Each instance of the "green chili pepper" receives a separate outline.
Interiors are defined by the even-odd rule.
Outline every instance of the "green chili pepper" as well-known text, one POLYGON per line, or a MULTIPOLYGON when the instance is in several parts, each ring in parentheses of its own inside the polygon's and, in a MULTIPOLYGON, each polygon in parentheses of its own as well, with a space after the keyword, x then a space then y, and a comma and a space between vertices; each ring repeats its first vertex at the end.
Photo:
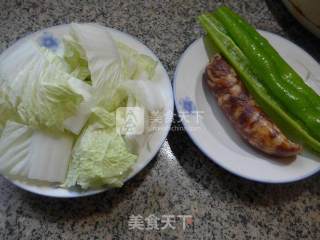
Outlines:
POLYGON ((220 11, 226 14, 239 26, 245 31, 247 35, 251 37, 260 47, 264 49, 264 50, 272 60, 277 68, 283 80, 285 81, 297 91, 304 95, 317 110, 320 110, 320 96, 310 87, 306 84, 303 80, 279 54, 264 37, 259 34, 254 27, 247 23, 245 19, 238 15, 227 7, 221 7, 216 11, 220 11))
POLYGON ((231 38, 221 31, 218 28, 208 15, 201 15, 198 19, 202 27, 210 37, 212 43, 219 51, 235 69, 241 78, 243 82, 258 104, 268 115, 284 132, 300 142, 302 142, 319 152, 320 152, 320 142, 318 141, 305 130, 303 124, 288 114, 280 106, 268 93, 266 89, 258 80, 252 71, 250 63, 248 59, 239 48, 232 40, 231 38))
POLYGON ((297 91, 293 86, 282 80, 281 75, 276 65, 267 52, 255 41, 244 31, 242 27, 221 8, 217 9, 214 14, 214 15, 221 24, 223 24, 229 35, 247 57, 252 67, 252 70, 259 80, 266 88, 271 96, 275 98, 277 102, 279 102, 283 109, 288 111, 288 113, 303 122, 310 133, 320 141, 320 112, 312 105, 301 91, 297 91))

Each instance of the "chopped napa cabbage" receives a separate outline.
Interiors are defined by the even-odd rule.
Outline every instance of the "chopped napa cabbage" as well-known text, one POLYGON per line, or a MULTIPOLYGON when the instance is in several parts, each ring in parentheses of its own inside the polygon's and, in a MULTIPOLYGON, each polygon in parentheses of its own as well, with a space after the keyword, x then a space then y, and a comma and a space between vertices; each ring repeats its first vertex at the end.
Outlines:
MULTIPOLYGON (((86 60, 91 74, 91 79, 94 93, 94 97, 96 105, 102 106, 107 110, 112 112, 117 108, 123 106, 124 101, 129 97, 127 91, 119 90, 121 84, 125 89, 127 85, 134 85, 135 83, 122 83, 128 79, 137 81, 140 80, 148 80, 154 78, 157 62, 147 55, 140 54, 135 50, 120 42, 115 43, 108 31, 96 25, 90 24, 80 24, 72 23, 70 29, 70 34, 65 38, 67 43, 74 43, 68 48, 71 52, 67 54, 71 56, 76 56, 77 59, 86 60)), ((157 92, 157 90, 153 88, 152 84, 137 83, 139 86, 134 88, 133 95, 141 91, 142 85, 144 89, 149 88, 150 91, 157 92)), ((143 103, 149 102, 147 98, 143 103)))
POLYGON ((96 107, 92 109, 92 111, 94 114, 97 120, 98 121, 106 127, 110 128, 114 128, 116 125, 116 113, 114 112, 109 112, 101 107, 96 107))
POLYGON ((135 80, 140 79, 151 79, 153 78, 155 74, 155 70, 157 65, 157 61, 153 60, 152 58, 148 56, 143 54, 139 54, 135 49, 131 48, 125 44, 121 42, 117 41, 117 45, 120 55, 122 62, 122 69, 124 76, 125 79, 131 79, 135 80))
POLYGON ((45 71, 41 72, 39 78, 35 78, 25 81, 30 83, 25 85, 23 93, 21 97, 21 102, 18 107, 18 113, 24 123, 33 126, 44 126, 51 128, 63 129, 63 123, 66 118, 73 115, 78 107, 83 98, 72 90, 68 81, 73 78, 69 75, 49 66, 45 71))
POLYGON ((129 96, 133 97, 135 101, 128 101, 128 107, 133 107, 137 105, 141 105, 139 106, 144 107, 149 111, 155 111, 162 108, 163 106, 164 101, 165 101, 160 91, 158 91, 159 87, 157 82, 153 81, 145 80, 138 80, 134 81, 130 80, 127 80, 122 82, 120 87, 121 89, 126 91, 127 96, 129 96))
MULTIPOLYGON (((68 68, 64 68, 62 60, 46 49, 42 49, 38 47, 30 41, 28 45, 28 52, 31 58, 24 62, 17 74, 8 73, 6 68, 14 68, 8 63, 15 64, 11 55, 8 56, 9 60, 1 59, 0 66, 0 75, 4 80, 2 87, 3 91, 6 92, 7 98, 10 104, 14 107, 22 122, 33 127, 42 127, 62 129, 64 120, 74 114, 83 98, 80 94, 76 93, 72 87, 70 82, 80 81, 64 71, 68 68)), ((17 62, 20 64, 20 60, 17 62)))
POLYGON ((39 47, 38 49, 43 55, 49 63, 55 66, 62 72, 71 73, 72 70, 65 60, 61 57, 50 50, 46 48, 42 47, 39 47))
POLYGON ((74 139, 71 135, 64 133, 56 133, 40 130, 35 130, 25 125, 10 121, 8 121, 3 131, 0 141, 0 173, 6 176, 15 177, 19 179, 24 178, 52 182, 63 182, 65 179, 69 160, 71 156, 71 152, 74 139))
POLYGON ((67 38, 71 38, 78 43, 78 51, 85 55, 91 75, 90 76, 93 92, 93 101, 98 105, 103 105, 109 112, 119 107, 118 104, 121 104, 126 97, 119 93, 117 89, 119 85, 124 78, 121 66, 121 59, 117 48, 111 36, 107 30, 96 25, 90 24, 81 24, 73 23, 70 27, 70 36, 67 38))
POLYGON ((80 24, 72 23, 70 29, 69 34, 63 37, 64 49, 64 54, 62 58, 49 50, 37 46, 31 41, 20 45, 13 51, 0 57, 0 173, 9 176, 54 182, 63 182, 63 187, 79 186, 84 189, 100 187, 104 185, 121 186, 128 175, 139 154, 139 150, 145 143, 145 136, 121 132, 121 136, 117 131, 118 124, 116 116, 117 110, 121 107, 141 107, 144 111, 145 123, 149 123, 150 112, 157 111, 162 108, 164 100, 159 89, 158 81, 151 81, 154 77, 157 66, 157 62, 150 57, 142 54, 120 42, 116 43, 106 29, 92 24, 80 24), (79 136, 73 148, 74 136, 60 131, 66 129, 79 136))
POLYGON ((0 124, 0 138, 2 134, 2 132, 6 122, 10 119, 11 115, 12 114, 10 110, 7 109, 2 107, 1 104, 0 102, 0 117, 1 115, 0 124))
POLYGON ((1 174, 6 175, 16 176, 27 177, 30 165, 28 156, 29 152, 29 147, 31 143, 31 139, 33 131, 27 126, 23 125, 13 122, 8 121, 4 129, 0 139, 0 170, 1 174))
POLYGON ((34 41, 28 41, 19 45, 11 51, 5 54, 2 54, 0 58, 0 88, 6 87, 2 83, 15 79, 26 66, 36 59, 41 60, 39 59, 45 60, 49 63, 53 64, 62 71, 69 73, 70 69, 63 59, 46 48, 38 47, 34 41))
POLYGON ((5 95, 0 89, 0 137, 5 124, 7 120, 14 117, 15 115, 14 111, 12 107, 8 102, 6 99, 5 95))
POLYGON ((108 128, 96 122, 89 125, 78 139, 72 153, 72 160, 69 167, 67 178, 63 186, 70 187, 77 185, 81 186, 81 188, 86 189, 90 187, 97 188, 107 184, 117 187, 122 186, 123 182, 137 158, 137 156, 129 152, 125 142, 121 136, 117 134, 114 128, 108 128))
POLYGON ((83 80, 87 80, 90 76, 90 72, 88 66, 88 64, 84 51, 78 42, 73 39, 72 36, 68 35, 67 36, 63 38, 64 48, 64 58, 65 60, 68 64, 70 68, 71 75, 79 79, 83 80))
POLYGON ((80 24, 72 23, 70 33, 73 39, 79 43, 85 54, 91 75, 92 86, 95 93, 94 97, 97 104, 104 102, 109 102, 113 97, 119 84, 123 78, 121 70, 121 60, 116 45, 108 31, 96 25, 90 24, 80 24))
POLYGON ((100 102, 100 103, 96 105, 105 109, 109 112, 113 112, 116 111, 117 108, 122 107, 126 107, 127 105, 128 94, 125 89, 121 89, 120 86, 119 86, 117 90, 114 91, 113 96, 111 99, 100 102))
POLYGON ((74 92, 75 92, 81 95, 84 99, 80 104, 75 113, 64 121, 64 128, 68 130, 77 135, 79 134, 86 123, 91 114, 91 109, 93 106, 93 102, 92 95, 91 86, 84 82, 72 79, 69 83, 74 92))
MULTIPOLYGON (((28 41, 23 44, 18 45, 14 50, 8 53, 4 54, 1 55, 0 60, 0 80, 5 81, 12 80, 16 78, 20 71, 22 69, 33 59, 38 57, 39 54, 38 51, 35 51, 35 45, 32 41, 28 41)), ((1 83, 0 85, 1 89, 3 86, 1 83)))

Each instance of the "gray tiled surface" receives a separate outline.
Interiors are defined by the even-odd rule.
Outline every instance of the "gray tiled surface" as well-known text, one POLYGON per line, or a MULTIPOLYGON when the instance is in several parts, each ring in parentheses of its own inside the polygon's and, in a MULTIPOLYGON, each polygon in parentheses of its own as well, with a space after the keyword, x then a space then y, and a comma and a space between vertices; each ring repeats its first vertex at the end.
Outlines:
MULTIPOLYGON (((0 239, 159 239, 316 239, 320 239, 320 198, 319 175, 302 182, 284 185, 266 185, 247 181, 232 175, 215 165, 201 153, 184 132, 171 132, 156 158, 149 164, 147 168, 121 189, 114 190, 88 198, 68 200, 50 199, 33 195, 18 189, 0 177, 0 239), (128 230, 128 219, 131 214, 146 216, 153 214, 159 216, 163 214, 192 214, 194 219, 193 225, 183 232, 180 225, 176 230, 148 231, 128 230)), ((299 26, 278 1, 267 0, 227 1, 136 1, 132 0, 126 1, 20 1, 0 0, 0 52, 26 34, 42 28, 73 21, 96 22, 127 32, 139 38, 158 55, 172 77, 179 56, 190 43, 200 36, 201 32, 195 20, 195 16, 204 11, 211 10, 222 4, 228 5, 243 15, 258 28, 274 32, 289 38, 304 48, 320 61, 320 42, 299 26)))

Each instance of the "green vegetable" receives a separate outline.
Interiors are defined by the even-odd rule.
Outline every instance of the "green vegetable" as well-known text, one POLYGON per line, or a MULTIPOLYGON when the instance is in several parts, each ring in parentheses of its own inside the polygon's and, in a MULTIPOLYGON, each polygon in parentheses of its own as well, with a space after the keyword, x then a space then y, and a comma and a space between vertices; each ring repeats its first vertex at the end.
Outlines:
POLYGON ((220 8, 215 11, 214 15, 223 25, 232 39, 239 47, 249 60, 252 70, 259 80, 266 88, 271 96, 292 116, 298 119, 303 123, 308 130, 309 134, 311 134, 320 141, 320 112, 316 110, 304 95, 298 91, 285 81, 282 80, 276 65, 265 50, 249 35, 243 29, 237 22, 224 12, 224 8, 220 8))
POLYGON ((91 76, 92 88, 94 95, 94 101, 97 106, 102 103, 106 104, 110 102, 111 103, 119 85, 124 78, 121 66, 121 58, 115 43, 108 31, 92 24, 81 24, 71 23, 71 36, 78 44, 79 51, 85 56, 91 76))
MULTIPOLYGON (((50 128, 54 128, 63 130, 63 123, 66 118, 73 115, 82 100, 82 96, 74 92, 70 86, 69 82, 72 78, 71 76, 55 68, 51 65, 46 68, 41 70, 38 76, 32 76, 32 78, 24 79, 20 80, 24 87, 21 97, 21 101, 17 107, 17 111, 22 121, 22 122, 34 127, 43 126, 50 128)), ((30 68, 25 70, 27 72, 37 67, 35 66, 30 66, 30 68)), ((24 71, 21 76, 29 76, 24 71)))
MULTIPOLYGON (((138 80, 134 81, 130 80, 126 80, 121 83, 120 88, 125 91, 128 96, 132 96, 139 106, 140 105, 141 105, 146 108, 146 110, 150 111, 154 111, 158 109, 161 109, 164 99, 160 92, 156 91, 160 87, 157 82, 155 82, 148 80, 138 80)), ((136 105, 134 104, 129 104, 126 106, 130 107, 134 107, 136 105)))
POLYGON ((41 130, 35 130, 25 125, 10 121, 8 121, 3 131, 3 133, 0 139, 0 173, 4 175, 19 178, 26 178, 34 180, 38 180, 52 182, 63 182, 66 176, 68 162, 71 156, 71 151, 74 139, 71 135, 64 133, 54 133, 41 130))
MULTIPOLYGON (((71 37, 65 37, 73 39, 77 44, 73 44, 73 48, 69 48, 71 51, 70 56, 74 55, 86 62, 91 74, 90 77, 92 86, 93 100, 92 115, 86 127, 78 139, 75 147, 73 151, 73 156, 69 167, 68 176, 64 186, 67 187, 78 185, 85 189, 89 187, 100 187, 106 184, 116 186, 121 186, 128 174, 137 157, 136 155, 130 153, 129 149, 124 140, 127 136, 122 137, 116 131, 116 110, 120 107, 143 107, 150 111, 161 107, 157 101, 161 95, 157 90, 158 86, 156 81, 149 81, 154 77, 157 62, 148 56, 139 53, 135 50, 120 42, 115 43, 109 33, 103 29, 95 25, 89 24, 71 24, 71 37)), ((130 136, 132 141, 136 136, 130 136)))
MULTIPOLYGON (((135 50, 120 42, 115 43, 109 33, 103 29, 91 24, 71 24, 71 35, 73 40, 77 41, 77 44, 73 44, 73 48, 74 55, 78 55, 86 61, 91 73, 91 78, 94 94, 95 101, 97 105, 101 105, 109 111, 112 111, 123 104, 123 102, 127 96, 126 92, 119 90, 119 87, 127 85, 124 81, 127 80, 146 80, 148 81, 153 78, 157 64, 152 58, 143 54, 140 54, 135 50)), ((155 93, 155 90, 149 92, 155 93)), ((153 90, 150 86, 149 89, 153 90)))
POLYGON ((116 133, 115 128, 107 128, 98 122, 96 122, 89 125, 77 141, 72 154, 72 160, 66 181, 64 184, 65 187, 69 187, 77 185, 81 186, 81 188, 86 189, 90 187, 97 188, 107 184, 118 187, 122 186, 124 180, 127 176, 133 164, 135 163, 137 156, 130 153, 122 137, 116 133))
POLYGON ((90 76, 90 72, 88 68, 88 64, 84 51, 79 44, 71 35, 67 35, 67 36, 63 38, 64 48, 64 58, 70 69, 68 70, 72 76, 82 80, 88 80, 90 76))
POLYGON ((131 79, 135 80, 140 79, 147 79, 149 80, 153 78, 157 64, 157 62, 152 59, 152 58, 148 56, 143 54, 139 54, 136 50, 133 49, 121 42, 117 42, 117 46, 119 51, 122 62, 123 70, 125 79, 131 79))
POLYGON ((222 7, 217 10, 224 13, 236 23, 239 27, 245 31, 247 35, 251 37, 265 52, 272 60, 279 73, 284 81, 288 84, 296 91, 304 95, 310 102, 314 107, 320 110, 320 97, 312 88, 308 86, 298 74, 292 68, 279 54, 264 37, 259 34, 253 26, 246 22, 247 21, 226 7, 222 7))
POLYGON ((68 130, 77 135, 81 132, 82 129, 85 125, 91 113, 91 109, 94 105, 93 100, 93 96, 92 98, 93 93, 90 85, 85 82, 77 80, 78 79, 73 79, 69 81, 70 86, 73 90, 76 93, 82 96, 83 100, 80 104, 75 113, 64 121, 64 128, 68 130))
POLYGON ((266 89, 258 80, 251 69, 251 64, 248 59, 230 37, 221 31, 219 29, 211 19, 211 18, 206 15, 201 15, 198 19, 202 27, 210 37, 212 43, 236 70, 249 91, 263 110, 268 113, 269 117, 273 119, 279 127, 292 136, 297 140, 301 141, 313 148, 315 150, 320 151, 320 143, 306 131, 301 123, 297 121, 289 115, 280 106, 268 93, 266 89))
POLYGON ((0 90, 0 126, 0 137, 5 124, 7 120, 14 117, 15 115, 14 111, 12 107, 7 100, 6 97, 5 93, 4 93, 0 90))
MULTIPOLYGON (((141 142, 145 139, 144 135, 135 135, 124 132, 118 133, 117 128, 121 119, 117 122, 116 114, 120 107, 139 107, 147 111, 157 110, 162 108, 163 99, 158 90, 159 82, 155 80, 156 61, 120 42, 116 44, 109 33, 105 29, 93 24, 71 24, 69 34, 63 37, 64 49, 63 58, 46 49, 38 47, 32 40, 20 45, 8 54, 1 54, 0 62, 0 173, 10 177, 53 182, 62 182, 64 187, 72 187, 76 185, 86 189, 92 187, 101 187, 106 184, 120 187, 137 159, 137 155, 131 153, 136 145, 132 145, 137 139, 141 142)), ((139 126, 143 126, 143 121, 138 121, 139 126)))
POLYGON ((11 73, 7 74, 8 69, 13 69, 11 66, 15 64, 15 60, 10 58, 6 61, 0 62, 0 74, 2 74, 4 80, 2 86, 3 91, 9 104, 16 112, 22 123, 38 128, 42 127, 49 128, 53 128, 63 130, 63 123, 65 119, 71 116, 76 112, 79 105, 83 98, 81 95, 75 92, 70 83, 71 82, 80 81, 65 72, 67 68, 62 63, 58 56, 54 57, 48 50, 39 48, 32 43, 30 44, 25 44, 29 47, 30 59, 25 59, 24 65, 19 69, 18 73, 11 73))
POLYGON ((109 112, 106 110, 100 107, 95 107, 97 108, 93 108, 92 111, 100 123, 104 125, 105 127, 110 128, 114 128, 116 125, 116 116, 115 112, 109 112))

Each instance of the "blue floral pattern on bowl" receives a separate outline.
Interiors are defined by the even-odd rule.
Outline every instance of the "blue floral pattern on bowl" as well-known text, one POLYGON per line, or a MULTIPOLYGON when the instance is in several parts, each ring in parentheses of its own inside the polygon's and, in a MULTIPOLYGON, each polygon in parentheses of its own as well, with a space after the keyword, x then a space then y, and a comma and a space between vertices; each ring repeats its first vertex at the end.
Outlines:
POLYGON ((49 32, 45 32, 39 37, 38 41, 40 46, 47 48, 53 51, 56 51, 59 47, 59 40, 50 33, 49 32))
POLYGON ((179 104, 185 113, 192 114, 195 112, 196 112, 196 107, 194 103, 191 99, 191 98, 187 96, 183 98, 182 97, 179 101, 179 104))

